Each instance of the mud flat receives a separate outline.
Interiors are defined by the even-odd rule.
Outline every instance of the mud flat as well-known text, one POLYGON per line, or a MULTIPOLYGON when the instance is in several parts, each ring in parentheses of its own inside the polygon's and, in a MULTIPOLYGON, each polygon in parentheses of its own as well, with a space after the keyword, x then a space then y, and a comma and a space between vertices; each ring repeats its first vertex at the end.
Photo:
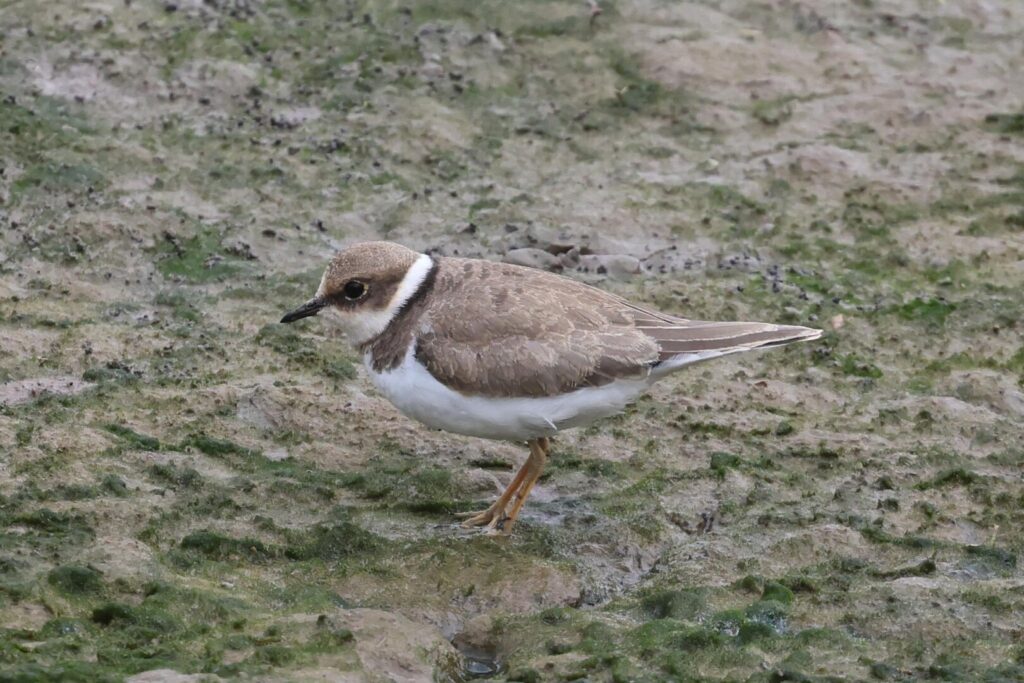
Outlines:
POLYGON ((4 2, 0 22, 0 680, 341 680, 346 681, 1021 680, 1024 534, 1024 297, 1024 5, 1014 1, 606 2, 597 18, 580 2, 105 1, 4 2), (401 417, 367 384, 356 357, 318 320, 285 328, 274 321, 314 289, 326 258, 338 245, 382 237, 434 252, 531 262, 693 319, 764 319, 826 328, 818 343, 700 366, 663 384, 623 416, 564 436, 513 537, 498 541, 459 530, 453 513, 480 507, 510 478, 522 448, 431 432, 401 417))

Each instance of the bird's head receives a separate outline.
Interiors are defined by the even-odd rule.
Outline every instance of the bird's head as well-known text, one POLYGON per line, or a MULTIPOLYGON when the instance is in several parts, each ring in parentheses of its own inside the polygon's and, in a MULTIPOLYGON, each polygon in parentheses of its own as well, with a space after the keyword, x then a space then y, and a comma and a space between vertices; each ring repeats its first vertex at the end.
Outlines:
POLYGON ((358 346, 371 340, 382 332, 401 308, 416 292, 434 266, 434 259, 400 245, 387 242, 365 242, 352 245, 337 253, 327 267, 315 296, 300 307, 288 313, 280 320, 284 324, 317 314, 323 310, 335 312, 335 319, 352 344, 358 346))

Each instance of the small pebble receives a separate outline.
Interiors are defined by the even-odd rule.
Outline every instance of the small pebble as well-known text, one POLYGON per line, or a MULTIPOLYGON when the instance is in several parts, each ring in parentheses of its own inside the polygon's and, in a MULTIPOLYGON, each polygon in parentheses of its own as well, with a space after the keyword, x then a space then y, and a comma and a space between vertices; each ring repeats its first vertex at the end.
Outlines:
POLYGON ((511 264, 548 270, 553 270, 560 269, 561 263, 557 257, 541 249, 526 247, 511 250, 504 255, 503 261, 511 264))

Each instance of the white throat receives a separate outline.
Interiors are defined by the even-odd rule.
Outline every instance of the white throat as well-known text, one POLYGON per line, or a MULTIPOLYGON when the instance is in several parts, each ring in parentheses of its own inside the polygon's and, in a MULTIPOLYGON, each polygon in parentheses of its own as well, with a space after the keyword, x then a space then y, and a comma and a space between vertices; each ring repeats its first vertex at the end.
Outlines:
MULTIPOLYGON (((345 333, 350 343, 356 347, 373 339, 385 329, 399 311, 417 291, 433 267, 433 260, 427 255, 423 254, 410 266, 400 283, 398 288, 384 309, 373 311, 360 311, 352 313, 343 313, 331 307, 332 318, 345 333)), ((323 296, 324 283, 322 280, 317 296, 323 296)))

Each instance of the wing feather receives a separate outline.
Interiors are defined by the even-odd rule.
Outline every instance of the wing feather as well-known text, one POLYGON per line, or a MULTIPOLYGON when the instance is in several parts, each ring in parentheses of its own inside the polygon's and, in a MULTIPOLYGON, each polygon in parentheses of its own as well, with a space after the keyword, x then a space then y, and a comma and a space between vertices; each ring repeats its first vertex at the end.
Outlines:
POLYGON ((641 326, 636 327, 657 341, 660 350, 659 360, 664 361, 681 354, 708 352, 733 352, 819 338, 821 332, 810 328, 766 323, 688 321, 685 325, 641 326))
POLYGON ((646 309, 605 291, 547 272, 506 264, 466 259, 442 258, 430 298, 429 312, 420 319, 416 357, 437 380, 467 395, 536 397, 556 395, 589 386, 598 386, 619 379, 657 377, 684 364, 739 351, 814 338, 821 333, 808 328, 760 323, 726 323, 693 321, 646 309))

